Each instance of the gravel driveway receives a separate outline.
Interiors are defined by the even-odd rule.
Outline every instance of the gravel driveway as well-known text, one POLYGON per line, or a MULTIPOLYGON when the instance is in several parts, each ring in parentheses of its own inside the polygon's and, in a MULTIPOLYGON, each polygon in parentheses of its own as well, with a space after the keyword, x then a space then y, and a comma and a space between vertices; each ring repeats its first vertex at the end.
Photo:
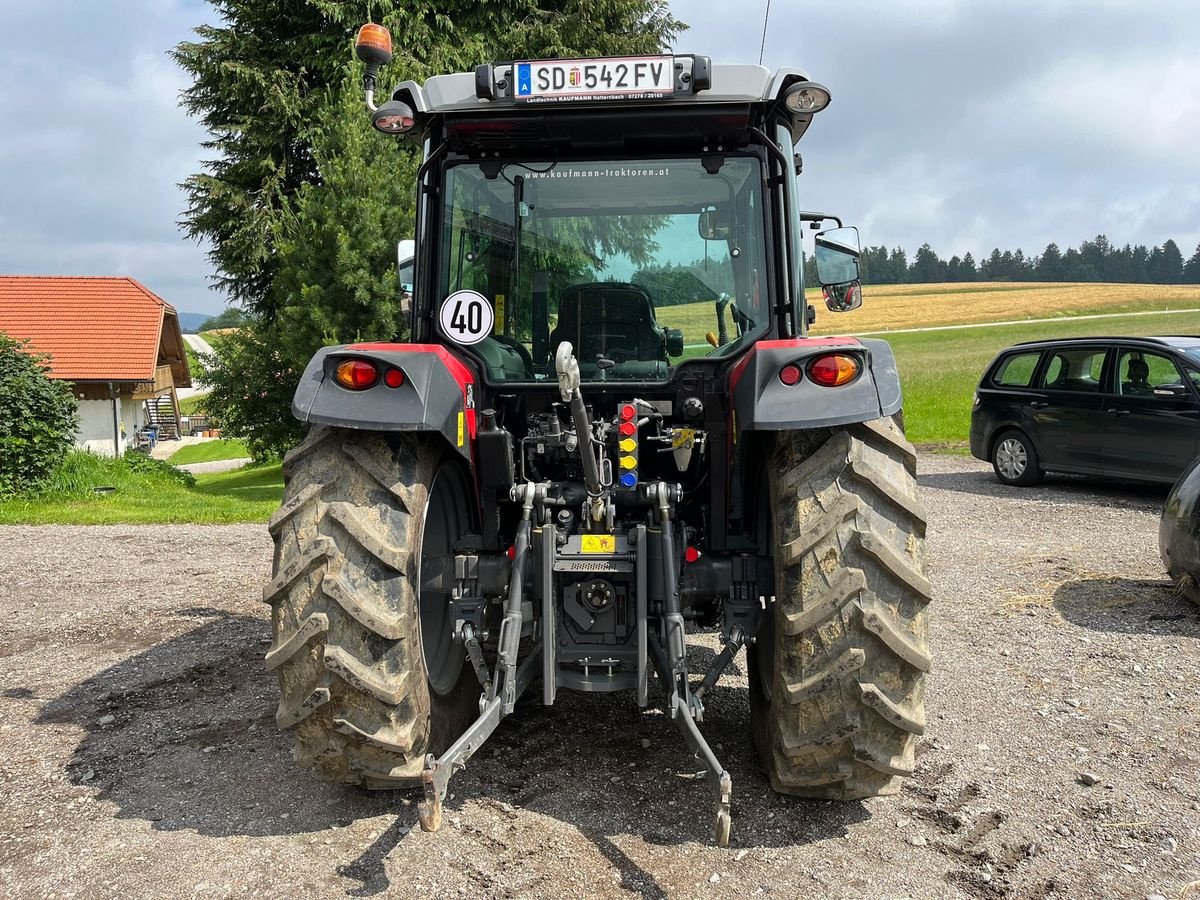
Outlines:
MULTIPOLYGON (((709 845, 710 795, 673 726, 659 712, 638 713, 629 697, 560 693, 560 705, 545 710, 533 690, 453 786, 444 830, 421 833, 411 798, 327 786, 291 764, 290 739, 273 728, 276 686, 261 665, 270 630, 259 593, 271 556, 262 527, 0 527, 0 893, 9 897, 316 897, 321 896, 778 897, 1181 897, 1200 876, 1200 614, 1170 592, 1156 550, 1157 515, 1166 491, 1062 480, 1034 489, 1005 489, 975 460, 923 456, 921 484, 930 515, 930 545, 937 596, 932 618, 936 669, 927 694, 929 723, 915 776, 898 796, 848 804, 804 802, 771 794, 751 752, 744 673, 713 693, 704 729, 734 777, 734 833, 728 851, 709 845)), ((714 640, 695 637, 697 664, 708 660, 714 640)))

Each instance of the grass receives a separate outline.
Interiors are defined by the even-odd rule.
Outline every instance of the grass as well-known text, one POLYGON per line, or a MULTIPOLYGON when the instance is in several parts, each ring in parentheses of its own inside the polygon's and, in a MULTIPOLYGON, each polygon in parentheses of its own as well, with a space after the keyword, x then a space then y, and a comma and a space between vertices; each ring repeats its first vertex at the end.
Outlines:
POLYGON ((864 288, 864 306, 850 313, 834 314, 826 312, 818 292, 809 292, 809 301, 818 309, 818 318, 812 330, 814 334, 856 333, 946 325, 1048 318, 1067 318, 1080 315, 1159 310, 1200 310, 1200 285, 1153 285, 1048 283, 967 283, 958 284, 868 286, 864 288))
POLYGON ((74 451, 46 490, 37 497, 0 500, 0 524, 216 524, 265 522, 278 507, 282 496, 282 474, 280 463, 193 477, 144 456, 132 463, 74 451), (114 488, 111 493, 97 494, 93 489, 101 486, 114 488))
POLYGON ((180 410, 182 415, 188 416, 201 414, 200 405, 208 394, 198 394, 179 399, 180 410))
POLYGON ((230 439, 217 439, 183 446, 169 457, 170 464, 176 466, 197 463, 246 458, 250 458, 250 453, 243 441, 230 439))
POLYGON ((1200 332, 1200 316, 1193 312, 1148 317, 1134 316, 1097 320, 1071 321, 935 332, 899 334, 887 337, 896 355, 904 392, 905 421, 909 438, 916 443, 959 443, 967 441, 973 393, 983 370, 999 351, 1020 341, 1075 336, 1102 335, 1185 334, 1200 332))

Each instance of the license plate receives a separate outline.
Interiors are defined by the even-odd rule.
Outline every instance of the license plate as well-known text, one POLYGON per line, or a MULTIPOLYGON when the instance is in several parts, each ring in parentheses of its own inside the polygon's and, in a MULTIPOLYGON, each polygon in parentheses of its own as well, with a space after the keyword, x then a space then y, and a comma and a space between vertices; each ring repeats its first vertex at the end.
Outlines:
POLYGON ((674 91, 673 56, 646 56, 636 57, 519 62, 514 65, 515 81, 514 99, 524 101, 569 101, 599 99, 646 99, 672 96, 674 91))

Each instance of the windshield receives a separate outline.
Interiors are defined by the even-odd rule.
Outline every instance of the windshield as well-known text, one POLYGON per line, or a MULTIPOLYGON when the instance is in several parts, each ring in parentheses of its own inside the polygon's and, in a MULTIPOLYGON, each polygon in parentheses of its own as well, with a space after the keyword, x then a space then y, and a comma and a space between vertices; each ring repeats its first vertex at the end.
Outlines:
POLYGON ((756 157, 727 157, 716 172, 710 174, 699 159, 669 159, 614 162, 534 162, 489 168, 475 164, 460 164, 447 171, 439 292, 434 314, 448 340, 472 347, 482 357, 490 381, 553 381, 554 353, 562 340, 572 343, 584 380, 658 381, 670 377, 672 368, 685 359, 731 353, 766 329, 768 320, 760 162, 756 157))

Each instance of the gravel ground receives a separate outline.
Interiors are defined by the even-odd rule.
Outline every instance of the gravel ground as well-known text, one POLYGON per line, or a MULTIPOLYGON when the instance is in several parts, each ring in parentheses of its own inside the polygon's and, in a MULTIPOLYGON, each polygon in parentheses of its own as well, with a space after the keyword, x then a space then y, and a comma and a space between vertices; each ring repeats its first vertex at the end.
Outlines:
MULTIPOLYGON (((1182 897, 1200 876, 1200 614, 1171 592, 1156 555, 1156 522, 1165 491, 1059 479, 1036 489, 1005 489, 975 460, 925 456, 921 475, 938 600, 932 612, 936 669, 927 694, 929 725, 916 774, 898 796, 851 804, 813 803, 772 795, 751 753, 744 669, 713 693, 704 729, 734 777, 734 833, 728 851, 709 845, 710 794, 672 725, 658 712, 638 713, 628 697, 560 693, 560 705, 544 710, 530 693, 467 770, 456 776, 441 833, 421 833, 411 797, 365 793, 319 783, 290 761, 290 740, 272 726, 276 686, 261 665, 270 630, 259 596, 271 553, 262 527, 0 527, 0 891, 6 897, 443 896, 620 897, 846 896, 851 897, 1182 897)), ((696 663, 711 658, 713 639, 696 636, 696 663)))

